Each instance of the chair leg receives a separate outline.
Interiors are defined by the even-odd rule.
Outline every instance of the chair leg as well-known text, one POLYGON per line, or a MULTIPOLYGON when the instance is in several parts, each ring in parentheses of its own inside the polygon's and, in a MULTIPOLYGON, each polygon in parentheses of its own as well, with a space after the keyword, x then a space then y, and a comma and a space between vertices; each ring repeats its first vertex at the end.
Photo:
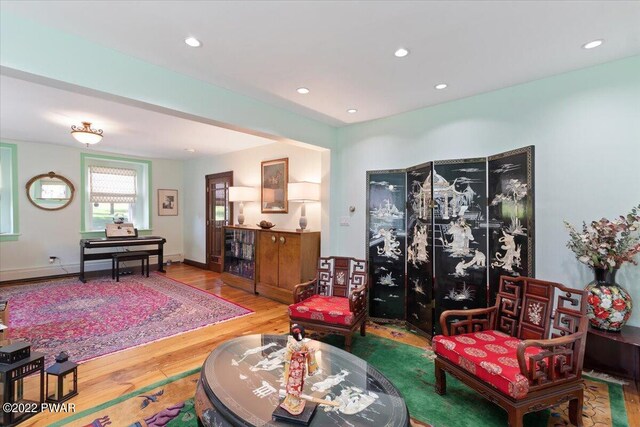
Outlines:
POLYGON ((119 282, 120 270, 120 260, 116 260, 116 281, 119 282))
POLYGON ((345 335, 345 350, 350 353, 351 353, 352 339, 352 335, 353 334, 349 333, 345 335))
POLYGON ((523 412, 515 408, 510 407, 507 411, 508 411, 508 426, 511 427, 523 427, 523 412))
POLYGON ((115 279, 115 258, 112 258, 112 266, 111 270, 112 280, 115 279))
POLYGON ((435 390, 437 394, 442 395, 446 394, 446 373, 436 361, 435 366, 435 390))
POLYGON ((145 263, 144 258, 141 258, 141 274, 144 278, 145 274, 145 263))
POLYGON ((581 389, 577 394, 576 398, 569 402, 569 416, 570 422, 574 425, 578 427, 582 427, 583 423, 582 422, 582 416, 584 393, 581 389))
POLYGON ((365 335, 366 337, 366 320, 363 320, 363 321, 360 327, 360 335, 364 337, 365 335))

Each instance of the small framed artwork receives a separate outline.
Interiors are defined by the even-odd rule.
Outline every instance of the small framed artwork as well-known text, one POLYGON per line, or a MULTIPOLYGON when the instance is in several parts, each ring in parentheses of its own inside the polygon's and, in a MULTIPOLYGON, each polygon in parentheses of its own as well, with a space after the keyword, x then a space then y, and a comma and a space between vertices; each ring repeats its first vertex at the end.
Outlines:
POLYGON ((178 190, 168 189, 158 189, 158 216, 178 216, 178 190))
POLYGON ((288 213, 287 185, 288 181, 288 158, 266 161, 262 161, 261 166, 261 213, 288 213))

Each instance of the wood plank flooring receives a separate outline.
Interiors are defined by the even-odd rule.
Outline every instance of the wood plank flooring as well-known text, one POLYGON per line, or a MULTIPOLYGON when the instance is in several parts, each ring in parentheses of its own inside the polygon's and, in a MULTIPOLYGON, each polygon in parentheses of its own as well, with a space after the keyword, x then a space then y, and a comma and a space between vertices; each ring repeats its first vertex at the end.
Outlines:
MULTIPOLYGON (((286 305, 222 284, 218 274, 182 264, 175 264, 167 268, 167 276, 215 294, 255 311, 253 315, 211 326, 103 357, 79 365, 79 395, 70 401, 76 404, 76 412, 85 410, 150 384, 193 368, 200 367, 210 352, 220 343, 237 336, 260 333, 282 334, 287 332, 289 326, 286 305)), ((640 427, 640 408, 638 388, 632 384, 625 387, 625 397, 630 427, 640 427)), ((62 413, 41 413, 20 424, 21 427, 46 426, 71 414, 62 413)), ((402 341, 408 344, 423 347, 427 344, 427 339, 408 333, 402 338, 390 336, 388 331, 379 331, 371 328, 366 331, 402 341)))

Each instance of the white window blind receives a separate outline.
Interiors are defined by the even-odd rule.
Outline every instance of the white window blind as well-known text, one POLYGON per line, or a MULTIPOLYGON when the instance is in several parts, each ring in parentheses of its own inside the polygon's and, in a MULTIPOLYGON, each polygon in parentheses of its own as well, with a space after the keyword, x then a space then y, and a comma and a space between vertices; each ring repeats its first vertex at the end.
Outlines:
POLYGON ((132 169, 110 167, 98 166, 89 166, 90 184, 90 203, 135 203, 137 195, 136 188, 136 170, 132 169))

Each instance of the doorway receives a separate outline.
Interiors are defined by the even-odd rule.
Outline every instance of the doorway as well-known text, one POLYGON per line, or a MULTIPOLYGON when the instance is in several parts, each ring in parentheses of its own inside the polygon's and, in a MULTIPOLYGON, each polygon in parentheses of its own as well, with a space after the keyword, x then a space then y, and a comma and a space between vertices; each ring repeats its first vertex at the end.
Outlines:
POLYGON ((230 224, 230 222, 233 217, 233 205, 229 203, 229 187, 233 185, 233 171, 227 171, 222 173, 207 175, 206 180, 206 250, 207 254, 206 259, 206 264, 208 269, 216 272, 222 272, 224 252, 224 246, 223 227, 230 224))

